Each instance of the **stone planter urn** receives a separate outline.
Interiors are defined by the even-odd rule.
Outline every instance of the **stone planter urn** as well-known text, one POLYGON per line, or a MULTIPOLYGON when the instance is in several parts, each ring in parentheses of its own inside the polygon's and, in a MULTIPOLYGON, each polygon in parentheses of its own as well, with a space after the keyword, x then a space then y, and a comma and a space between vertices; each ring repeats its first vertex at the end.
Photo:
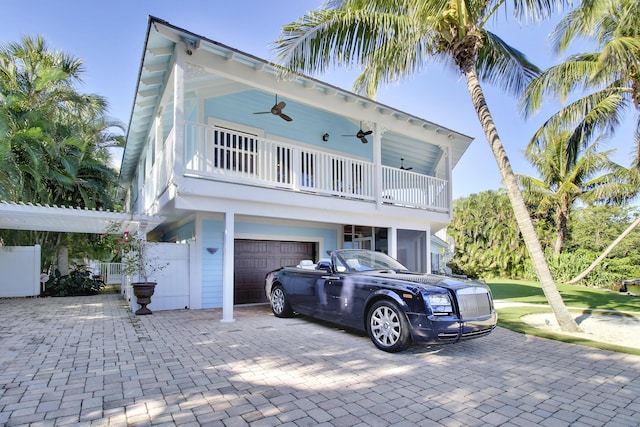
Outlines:
POLYGON ((151 310, 146 307, 147 305, 151 303, 151 297, 154 293, 156 283, 152 282, 138 282, 132 284, 134 293, 135 297, 136 295, 137 302, 141 307, 134 313, 137 315, 148 315, 153 314, 151 310))

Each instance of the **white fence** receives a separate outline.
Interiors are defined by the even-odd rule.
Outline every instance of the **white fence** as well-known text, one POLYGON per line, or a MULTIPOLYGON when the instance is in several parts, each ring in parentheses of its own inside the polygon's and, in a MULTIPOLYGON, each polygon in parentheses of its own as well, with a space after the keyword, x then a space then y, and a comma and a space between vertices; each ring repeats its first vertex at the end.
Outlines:
MULTIPOLYGON (((193 302, 192 285, 197 287, 198 284, 192 282, 190 259, 190 246, 196 244, 193 242, 189 244, 163 243, 149 243, 148 255, 153 258, 157 257, 159 263, 167 263, 166 267, 152 276, 149 280, 157 283, 154 294, 148 307, 152 311, 192 308, 193 302)), ((133 312, 140 307, 136 302, 132 284, 139 279, 124 277, 121 293, 130 305, 133 312)))
POLYGON ((94 275, 98 275, 103 282, 107 285, 118 284, 122 284, 123 272, 123 265, 120 263, 111 263, 99 262, 95 261, 90 263, 89 268, 94 275))
POLYGON ((39 245, 25 247, 7 246, 0 247, 0 297, 17 297, 38 296, 40 292, 41 254, 41 249, 39 245))

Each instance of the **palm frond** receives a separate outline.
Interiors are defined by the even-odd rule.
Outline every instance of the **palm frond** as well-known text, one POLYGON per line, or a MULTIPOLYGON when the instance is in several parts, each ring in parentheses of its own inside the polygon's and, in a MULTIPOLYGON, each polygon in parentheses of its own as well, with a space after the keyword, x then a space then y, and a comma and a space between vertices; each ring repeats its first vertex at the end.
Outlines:
MULTIPOLYGON (((536 132, 531 140, 531 144, 539 144, 543 142, 545 132, 558 132, 562 130, 572 130, 575 135, 580 135, 579 139, 583 141, 596 131, 612 133, 621 120, 624 111, 628 104, 625 94, 616 88, 609 89, 596 92, 579 99, 567 105, 547 120, 536 132)), ((571 138, 574 142, 576 138, 571 138)))
POLYGON ((548 38, 554 53, 558 54, 566 51, 572 42, 581 37, 587 38, 595 36, 596 30, 600 27, 599 22, 609 9, 610 0, 583 0, 579 8, 574 9, 568 12, 559 22, 548 38))
POLYGON ((535 65, 528 61, 526 57, 523 53, 507 44, 499 37, 495 34, 488 31, 483 31, 484 41, 478 52, 478 57, 476 65, 479 75, 483 79, 502 88, 506 91, 513 94, 520 94, 524 89, 541 71, 535 65))
POLYGON ((570 57, 564 62, 549 68, 533 79, 520 98, 519 102, 521 114, 526 118, 538 111, 541 107, 543 100, 548 97, 555 97, 564 102, 569 95, 575 91, 584 89, 586 81, 585 76, 589 76, 595 73, 597 69, 597 54, 582 54, 570 57))

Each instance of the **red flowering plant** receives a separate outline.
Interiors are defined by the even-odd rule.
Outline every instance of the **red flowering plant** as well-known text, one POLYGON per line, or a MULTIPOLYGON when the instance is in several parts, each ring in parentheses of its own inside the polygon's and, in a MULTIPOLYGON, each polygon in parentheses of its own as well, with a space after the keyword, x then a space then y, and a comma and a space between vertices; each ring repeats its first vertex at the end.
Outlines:
POLYGON ((115 253, 121 257, 123 268, 123 273, 128 276, 137 276, 138 280, 142 279, 145 282, 149 282, 149 278, 154 274, 164 269, 169 264, 160 262, 160 257, 150 255, 149 250, 149 244, 146 240, 145 236, 138 231, 132 233, 128 231, 121 232, 121 224, 115 223, 110 226, 106 233, 102 235, 104 245, 112 249, 115 253))

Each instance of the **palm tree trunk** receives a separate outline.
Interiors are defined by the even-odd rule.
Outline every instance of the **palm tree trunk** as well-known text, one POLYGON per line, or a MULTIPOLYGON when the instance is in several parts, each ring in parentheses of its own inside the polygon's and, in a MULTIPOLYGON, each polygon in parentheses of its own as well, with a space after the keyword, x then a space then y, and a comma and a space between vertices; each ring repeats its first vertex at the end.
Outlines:
POLYGON ((502 179, 507 191, 518 225, 546 298, 550 305, 561 329, 567 332, 576 332, 580 330, 566 307, 552 277, 528 211, 518 187, 516 179, 487 105, 476 71, 472 70, 464 70, 471 99, 488 142, 492 150, 500 171, 502 179))
POLYGON ((638 217, 622 234, 615 239, 595 261, 585 270, 577 276, 566 283, 569 284, 574 284, 581 280, 589 274, 610 252, 629 234, 640 224, 640 217, 638 217))

